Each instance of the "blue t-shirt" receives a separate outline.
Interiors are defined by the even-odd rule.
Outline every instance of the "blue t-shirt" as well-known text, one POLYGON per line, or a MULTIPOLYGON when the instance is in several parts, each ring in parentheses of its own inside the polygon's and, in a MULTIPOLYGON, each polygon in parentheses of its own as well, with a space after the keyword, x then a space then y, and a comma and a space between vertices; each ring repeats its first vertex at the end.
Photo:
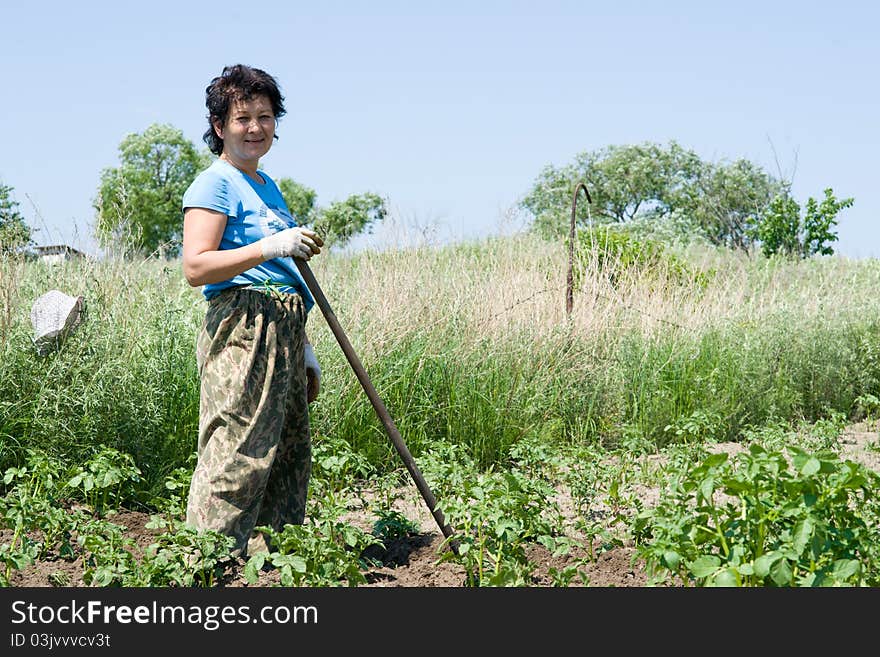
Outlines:
MULTIPOLYGON (((220 250, 237 248, 251 243, 289 227, 297 226, 276 183, 263 170, 257 171, 266 183, 260 184, 224 160, 218 158, 211 166, 200 173, 185 192, 182 203, 184 211, 189 207, 207 208, 227 215, 227 221, 219 246, 220 250)), ((314 304, 314 299, 291 257, 268 260, 226 281, 204 285, 203 292, 205 299, 211 299, 224 289, 235 286, 257 285, 269 282, 276 284, 281 291, 301 294, 307 312, 314 304)))

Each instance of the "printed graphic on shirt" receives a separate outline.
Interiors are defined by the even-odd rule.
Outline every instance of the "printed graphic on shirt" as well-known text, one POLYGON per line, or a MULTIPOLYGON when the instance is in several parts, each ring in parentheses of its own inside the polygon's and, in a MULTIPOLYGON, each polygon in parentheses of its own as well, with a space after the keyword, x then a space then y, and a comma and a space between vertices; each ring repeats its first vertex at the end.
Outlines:
POLYGON ((268 236, 292 226, 292 222, 288 219, 283 211, 279 209, 274 210, 263 203, 260 209, 260 226, 264 236, 268 236), (276 210, 281 213, 282 217, 276 214, 276 210))

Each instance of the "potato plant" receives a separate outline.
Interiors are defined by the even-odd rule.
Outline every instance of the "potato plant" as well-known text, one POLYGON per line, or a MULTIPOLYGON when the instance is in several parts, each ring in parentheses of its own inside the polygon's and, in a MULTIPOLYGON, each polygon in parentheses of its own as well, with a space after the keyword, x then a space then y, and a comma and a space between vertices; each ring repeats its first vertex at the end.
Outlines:
POLYGON ((369 546, 380 544, 378 538, 356 527, 333 518, 325 519, 309 520, 303 525, 286 525, 280 533, 267 526, 257 527, 264 533, 273 549, 271 552, 258 552, 249 558, 245 567, 245 576, 250 583, 257 582, 258 572, 267 563, 279 569, 281 586, 356 586, 366 581, 364 572, 366 565, 361 555, 369 546))
POLYGON ((644 558, 656 584, 673 580, 697 586, 877 586, 880 581, 878 564, 880 532, 880 507, 875 496, 880 480, 877 473, 828 451, 810 452, 792 445, 785 452, 769 450, 755 442, 732 460, 724 453, 710 455, 702 461, 674 473, 659 504, 636 515, 632 525, 640 556, 644 558))

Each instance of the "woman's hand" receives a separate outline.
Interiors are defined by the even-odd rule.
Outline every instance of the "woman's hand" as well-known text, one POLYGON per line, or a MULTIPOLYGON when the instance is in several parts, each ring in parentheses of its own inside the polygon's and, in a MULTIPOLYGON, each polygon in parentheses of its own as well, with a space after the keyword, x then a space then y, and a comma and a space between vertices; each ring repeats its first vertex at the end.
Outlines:
POLYGON ((312 256, 320 253, 320 248, 324 243, 320 236, 309 228, 298 226, 296 227, 288 228, 258 241, 263 257, 267 260, 280 257, 292 257, 308 261, 312 256))

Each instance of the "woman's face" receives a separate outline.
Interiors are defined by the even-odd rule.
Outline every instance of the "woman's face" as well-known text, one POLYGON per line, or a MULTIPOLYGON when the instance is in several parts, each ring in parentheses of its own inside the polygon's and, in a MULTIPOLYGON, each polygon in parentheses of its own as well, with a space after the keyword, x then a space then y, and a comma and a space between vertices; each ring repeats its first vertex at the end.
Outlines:
POLYGON ((257 96, 249 100, 237 100, 232 103, 225 125, 215 123, 214 128, 220 138, 224 141, 223 154, 238 163, 248 163, 255 167, 260 158, 266 154, 272 145, 276 123, 274 114, 270 100, 265 96, 257 96))

